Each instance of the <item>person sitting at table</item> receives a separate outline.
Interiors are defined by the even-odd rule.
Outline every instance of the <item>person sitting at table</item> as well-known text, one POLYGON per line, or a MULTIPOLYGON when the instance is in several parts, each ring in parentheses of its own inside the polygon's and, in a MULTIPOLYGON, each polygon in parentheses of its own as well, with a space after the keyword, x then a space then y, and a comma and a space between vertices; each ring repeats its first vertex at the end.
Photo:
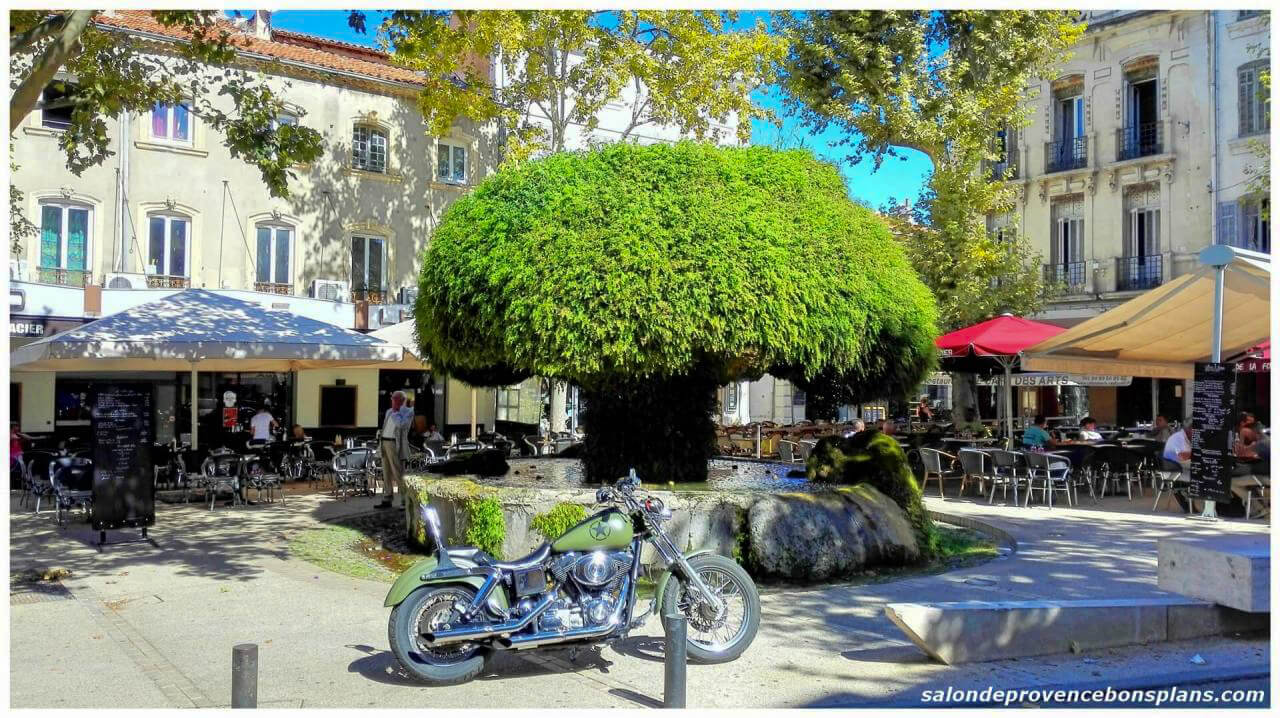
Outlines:
POLYGON ((1191 455, 1191 435, 1193 431, 1192 421, 1188 418, 1183 424, 1182 429, 1171 434, 1163 449, 1162 456, 1165 460, 1178 464, 1185 474, 1188 468, 1191 455))
POLYGON ((1168 418, 1162 414, 1157 414, 1153 422, 1153 427, 1151 431, 1146 434, 1147 437, 1161 441, 1167 441, 1173 433, 1173 428, 1169 425, 1168 418))
POLYGON ((861 419, 855 419, 851 424, 851 429, 844 434, 846 439, 866 430, 865 422, 861 419))
POLYGON ((896 433, 896 425, 893 419, 885 419, 880 422, 880 430, 884 433, 891 436, 896 433))
POLYGON ((1036 415, 1033 420, 1033 424, 1024 430, 1022 439, 1022 443, 1024 447, 1032 449, 1042 449, 1054 447, 1057 443, 1051 436, 1046 429, 1046 419, 1044 415, 1036 415))
POLYGON ((444 439, 443 435, 438 430, 436 424, 432 423, 428 427, 423 436, 424 441, 443 441, 444 439))
POLYGON ((967 407, 964 412, 964 420, 957 422, 954 427, 954 432, 958 438, 978 438, 987 436, 989 430, 978 419, 976 410, 972 407, 967 407))
POLYGON ((1086 416, 1081 421, 1080 441, 1103 441, 1103 436, 1097 429, 1097 420, 1090 416, 1086 416))
POLYGON ((922 422, 929 422, 933 420, 933 412, 929 404, 927 395, 920 397, 920 400, 917 411, 917 418, 922 422))
POLYGON ((1247 426, 1241 429, 1236 441, 1233 446, 1233 454, 1237 460, 1236 465, 1236 474, 1241 475, 1253 474, 1260 475, 1269 474, 1269 438, 1247 426))
POLYGON ((293 442, 303 442, 311 440, 305 433, 305 431, 301 424, 295 424, 291 429, 290 440, 293 442))

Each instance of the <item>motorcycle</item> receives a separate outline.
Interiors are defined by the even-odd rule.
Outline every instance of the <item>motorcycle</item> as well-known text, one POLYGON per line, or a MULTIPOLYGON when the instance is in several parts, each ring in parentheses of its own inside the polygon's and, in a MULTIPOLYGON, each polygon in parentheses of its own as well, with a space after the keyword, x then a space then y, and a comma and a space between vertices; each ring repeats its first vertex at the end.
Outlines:
POLYGON ((418 509, 436 550, 404 572, 392 586, 384 605, 392 609, 388 624, 389 642, 399 663, 416 681, 437 686, 464 683, 479 675, 496 651, 599 644, 623 639, 655 613, 683 615, 687 620, 687 656, 696 663, 721 663, 737 659, 753 642, 760 620, 759 594, 750 576, 733 560, 704 550, 682 555, 662 527, 672 514, 658 497, 637 493, 641 481, 632 473, 597 491, 596 503, 610 505, 519 560, 504 563, 477 548, 446 546, 435 509, 424 506, 418 509), (645 541, 651 544, 666 565, 647 610, 634 617, 642 549, 645 541))

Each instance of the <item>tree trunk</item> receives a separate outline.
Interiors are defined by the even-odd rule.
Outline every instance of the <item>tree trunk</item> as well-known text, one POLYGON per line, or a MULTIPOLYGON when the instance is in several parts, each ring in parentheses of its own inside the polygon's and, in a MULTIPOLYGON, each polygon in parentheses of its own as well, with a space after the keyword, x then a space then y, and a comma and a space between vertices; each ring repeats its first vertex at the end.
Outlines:
POLYGON ((661 379, 620 381, 605 388, 581 389, 584 406, 582 419, 586 433, 582 456, 587 481, 611 483, 634 469, 643 482, 662 485, 668 482, 701 482, 707 479, 708 463, 714 453, 717 379, 709 375, 661 379))
POLYGON ((66 60, 78 47, 80 37, 97 11, 93 10, 77 10, 72 12, 56 38, 50 43, 36 60, 29 75, 22 81, 11 97, 11 133, 15 131, 34 107, 45 87, 53 78, 66 60))

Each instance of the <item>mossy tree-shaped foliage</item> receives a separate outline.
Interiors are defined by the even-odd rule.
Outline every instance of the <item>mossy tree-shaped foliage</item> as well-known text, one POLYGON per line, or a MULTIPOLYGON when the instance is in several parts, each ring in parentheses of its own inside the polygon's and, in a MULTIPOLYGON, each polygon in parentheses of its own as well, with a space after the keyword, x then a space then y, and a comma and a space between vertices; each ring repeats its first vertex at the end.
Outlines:
POLYGON ((771 374, 857 399, 904 392, 919 383, 935 361, 936 305, 878 215, 852 202, 837 170, 806 151, 682 143, 675 145, 615 145, 588 152, 562 153, 500 170, 448 208, 425 253, 415 316, 423 351, 440 370, 480 385, 510 383, 534 374, 578 383, 586 400, 584 463, 589 478, 608 482, 634 467, 643 480, 703 481, 713 448, 714 388, 733 380, 771 374))

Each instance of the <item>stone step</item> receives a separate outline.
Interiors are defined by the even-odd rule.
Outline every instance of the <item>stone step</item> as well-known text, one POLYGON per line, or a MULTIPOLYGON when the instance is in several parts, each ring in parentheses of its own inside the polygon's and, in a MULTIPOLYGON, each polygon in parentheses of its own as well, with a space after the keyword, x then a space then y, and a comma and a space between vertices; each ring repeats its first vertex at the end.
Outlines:
POLYGON ((885 606, 886 615, 926 654, 946 664, 989 661, 1185 639, 1236 632, 1262 630, 1269 626, 1268 615, 1247 613, 1184 597, 1112 599, 1061 601, 974 601, 923 603, 893 603, 885 606))
POLYGON ((1158 540, 1158 586, 1163 590, 1252 613, 1270 613, 1269 559, 1271 537, 1266 534, 1197 538, 1167 538, 1158 540))

